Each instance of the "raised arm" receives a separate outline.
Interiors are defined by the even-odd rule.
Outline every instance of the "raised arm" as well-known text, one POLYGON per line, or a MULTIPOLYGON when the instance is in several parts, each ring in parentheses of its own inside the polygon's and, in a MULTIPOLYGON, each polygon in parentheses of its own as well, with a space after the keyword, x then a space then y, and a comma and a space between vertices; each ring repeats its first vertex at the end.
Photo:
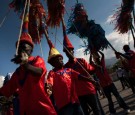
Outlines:
POLYGON ((129 52, 129 55, 123 54, 119 52, 115 52, 116 56, 120 56, 119 57, 121 56, 129 60, 130 58, 131 60, 132 56, 129 52))
POLYGON ((92 60, 92 54, 90 54, 89 63, 92 64, 93 63, 92 60))
POLYGON ((100 56, 104 57, 104 55, 101 51, 97 51, 102 55, 100 56))

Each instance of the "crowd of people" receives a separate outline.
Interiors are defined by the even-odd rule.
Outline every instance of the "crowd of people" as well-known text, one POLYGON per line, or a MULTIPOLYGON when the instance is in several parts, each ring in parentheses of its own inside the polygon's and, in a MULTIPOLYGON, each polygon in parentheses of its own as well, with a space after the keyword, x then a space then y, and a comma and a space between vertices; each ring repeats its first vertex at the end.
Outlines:
MULTIPOLYGON (((94 115, 105 115, 104 111, 98 97, 97 92, 97 88, 102 90, 104 94, 108 101, 109 110, 112 115, 116 113, 113 102, 111 92, 115 97, 118 102, 119 106, 125 110, 128 114, 130 111, 130 109, 118 92, 117 89, 107 71, 105 64, 105 59, 104 55, 101 51, 94 53, 90 56, 90 62, 88 63, 85 59, 81 58, 74 58, 74 48, 68 38, 66 38, 66 46, 63 50, 68 58, 68 61, 65 65, 63 62, 63 57, 53 45, 50 46, 50 50, 48 58, 48 63, 55 67, 49 71, 46 82, 45 80, 45 76, 47 72, 46 65, 45 67, 45 62, 41 57, 37 56, 35 57, 31 55, 34 46, 31 38, 27 39, 22 34, 18 51, 19 55, 14 57, 12 60, 15 64, 19 64, 20 65, 13 74, 10 80, 6 80, 4 84, 0 89, 0 95, 8 97, 13 96, 17 99, 16 103, 13 103, 14 106, 9 106, 14 108, 13 113, 15 115, 38 115, 36 114, 45 115, 43 114, 50 115, 89 115, 92 110, 94 115), (96 75, 96 79, 92 76, 96 75)), ((123 46, 129 49, 125 54, 115 52, 117 58, 121 59, 124 68, 118 68, 117 71, 118 76, 122 84, 123 90, 125 87, 125 85, 131 88, 134 94, 134 69, 133 60, 135 55, 133 51, 130 50, 128 45, 123 46), (127 81, 122 78, 129 77, 127 81)))
MULTIPOLYGON (((34 47, 34 44, 30 35, 29 35, 26 30, 22 32, 19 42, 18 40, 15 47, 18 47, 18 53, 11 61, 19 65, 19 66, 12 75, 10 79, 6 81, 0 89, 0 96, 4 96, 7 98, 12 97, 12 106, 9 106, 9 111, 6 115, 68 115, 89 115, 91 111, 95 115, 106 115, 103 109, 97 94, 97 91, 102 91, 103 95, 107 98, 108 102, 109 111, 111 115, 115 115, 116 111, 112 97, 111 93, 114 95, 120 107, 123 108, 126 113, 130 113, 130 109, 119 93, 109 74, 105 65, 105 58, 104 54, 100 51, 91 53, 90 58, 89 64, 85 59, 81 58, 75 58, 74 53, 74 47, 66 35, 64 34, 63 46, 63 50, 68 58, 68 61, 65 65, 63 62, 63 58, 64 58, 54 46, 50 40, 48 42, 50 49, 48 59, 48 63, 53 66, 53 69, 49 71, 48 75, 46 80, 45 77, 47 73, 46 65, 44 59, 39 56, 32 56, 32 52, 34 47)), ((134 94, 135 92, 135 52, 131 50, 128 45, 124 45, 123 50, 124 48, 125 54, 119 52, 115 52, 117 58, 121 60, 123 66, 123 70, 125 70, 125 74, 122 74, 118 68, 117 72, 118 76, 121 82, 124 90, 125 81, 123 79, 125 75, 128 79, 127 86, 131 87, 134 94)))

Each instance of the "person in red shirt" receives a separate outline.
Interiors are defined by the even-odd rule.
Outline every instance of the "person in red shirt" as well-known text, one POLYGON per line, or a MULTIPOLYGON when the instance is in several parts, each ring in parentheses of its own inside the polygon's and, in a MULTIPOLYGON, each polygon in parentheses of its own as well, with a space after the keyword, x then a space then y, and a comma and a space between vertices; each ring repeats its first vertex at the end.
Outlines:
POLYGON ((135 52, 134 51, 130 49, 129 45, 125 45, 124 44, 123 49, 125 52, 125 54, 123 54, 119 52, 115 52, 117 58, 120 58, 124 67, 124 68, 128 74, 129 75, 128 79, 129 77, 129 84, 131 88, 133 93, 135 94, 135 52))
POLYGON ((50 55, 48 59, 48 63, 49 63, 55 68, 49 72, 47 80, 47 84, 52 87, 52 91, 56 105, 58 110, 58 114, 61 115, 84 115, 84 114, 79 103, 79 102, 75 87, 75 82, 79 80, 85 80, 93 82, 95 84, 96 84, 95 80, 91 78, 84 77, 79 73, 70 68, 65 68, 63 62, 63 57, 55 48, 51 48, 51 51, 49 52, 53 52, 53 54, 50 53, 50 55), (58 52, 56 53, 54 54, 54 52, 58 52))
MULTIPOLYGON (((77 96, 78 94, 79 100, 80 102, 82 107, 85 114, 85 115, 89 115, 89 111, 87 110, 89 109, 88 104, 92 109, 92 110, 95 115, 100 115, 105 113, 103 112, 101 112, 102 107, 101 109, 99 105, 100 102, 98 103, 99 100, 97 98, 95 86, 90 82, 84 81, 77 81, 76 84, 77 96)), ((66 54, 69 59, 69 61, 64 65, 66 66, 64 67, 71 68, 76 71, 82 74, 83 75, 88 76, 89 78, 88 73, 90 73, 94 72, 94 67, 89 64, 82 58, 73 58, 73 53, 73 49, 68 48, 68 52, 69 50, 70 54, 66 51, 65 52, 66 54), (72 55, 70 55, 71 53, 72 55)))
POLYGON ((109 110, 111 114, 115 114, 116 112, 112 99, 111 93, 113 93, 113 94, 116 98, 121 108, 122 107, 128 114, 130 111, 130 110, 128 106, 124 101, 120 95, 119 94, 116 87, 113 82, 107 71, 106 67, 105 66, 104 54, 100 51, 99 52, 102 56, 100 61, 100 55, 99 57, 98 53, 95 53, 93 56, 94 62, 93 62, 91 57, 90 63, 96 68, 96 72, 97 76, 99 79, 100 84, 103 89, 104 92, 106 97, 107 97, 109 105, 109 110))
POLYGON ((0 89, 0 95, 2 95, 8 97, 15 93, 18 90, 16 89, 20 90, 17 92, 19 100, 19 109, 20 114, 18 115, 57 115, 57 114, 47 94, 44 89, 44 84, 45 76, 47 72, 44 60, 39 56, 32 56, 32 52, 33 50, 34 44, 31 37, 28 33, 28 29, 27 27, 28 23, 25 22, 23 25, 23 30, 20 39, 16 44, 16 45, 18 48, 18 55, 15 56, 12 60, 13 63, 20 65, 15 71, 12 76, 10 80, 1 88, 0 89), (19 48, 18 46, 19 44, 19 48))
MULTIPOLYGON (((90 107, 91 107, 94 114, 95 115, 105 115, 100 103, 97 97, 96 92, 95 86, 90 82, 78 80, 78 81, 75 82, 76 87, 77 95, 79 98, 80 103, 83 110, 85 114, 85 115, 89 115, 90 111, 89 112, 90 107), (101 106, 101 110, 100 109, 101 106), (102 112, 100 111, 102 110, 102 112)), ((85 59, 81 58, 74 58, 74 48, 69 39, 67 35, 66 34, 65 27, 63 23, 63 33, 64 37, 63 42, 63 48, 64 46, 63 50, 68 58, 69 59, 67 63, 65 65, 66 68, 72 68, 74 70, 87 77, 89 77, 91 73, 93 73, 95 69, 92 65, 88 64, 85 59)))

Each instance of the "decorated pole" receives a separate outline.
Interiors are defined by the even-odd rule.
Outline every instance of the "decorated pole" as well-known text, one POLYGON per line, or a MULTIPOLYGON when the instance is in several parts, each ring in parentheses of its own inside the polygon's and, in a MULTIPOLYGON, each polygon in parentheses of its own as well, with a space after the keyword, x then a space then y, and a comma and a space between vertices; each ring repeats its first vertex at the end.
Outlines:
POLYGON ((135 23, 135 19, 134 6, 134 0, 122 0, 121 6, 118 8, 116 9, 118 9, 114 15, 115 19, 114 21, 116 21, 115 28, 113 29, 117 30, 120 34, 128 33, 127 32, 131 30, 132 36, 133 36, 134 44, 134 48, 135 46, 135 38, 134 33, 135 31, 133 31, 134 29, 132 17, 132 12, 133 14, 134 23, 135 23))
POLYGON ((84 51, 87 51, 84 53, 88 54, 86 53, 88 51, 92 52, 96 52, 100 50, 104 50, 104 49, 109 47, 110 46, 115 52, 116 50, 114 48, 109 42, 106 38, 105 36, 105 32, 102 27, 98 24, 95 23, 94 20, 88 20, 88 16, 85 9, 84 8, 83 4, 79 3, 78 3, 71 9, 73 9, 68 21, 67 31, 68 35, 70 33, 75 34, 81 38, 82 39, 87 40, 86 50, 84 51))
POLYGON ((18 55, 18 51, 20 39, 22 31, 22 30, 24 19, 29 13, 29 5, 30 5, 28 1, 29 1, 31 0, 26 0, 25 2, 25 6, 24 7, 22 19, 21 24, 19 35, 16 49, 16 55, 18 55))

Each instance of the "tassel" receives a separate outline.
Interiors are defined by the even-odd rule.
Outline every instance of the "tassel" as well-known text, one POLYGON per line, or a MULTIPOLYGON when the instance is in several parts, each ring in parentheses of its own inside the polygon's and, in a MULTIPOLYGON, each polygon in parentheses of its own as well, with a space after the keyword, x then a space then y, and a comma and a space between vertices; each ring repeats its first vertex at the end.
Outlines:
POLYGON ((118 31, 118 32, 122 34, 126 33, 130 30, 130 26, 132 23, 132 17, 131 13, 134 9, 134 0, 123 0, 122 3, 121 7, 119 7, 117 12, 114 14, 115 20, 113 21, 116 21, 115 28, 114 29, 118 31))
POLYGON ((47 24, 47 25, 52 27, 59 26, 60 26, 61 19, 64 14, 65 2, 64 0, 47 0, 48 11, 47 24))
MULTIPOLYGON (((34 43, 40 43, 42 37, 42 33, 43 35, 44 33, 42 30, 42 21, 46 21, 42 19, 44 18, 43 17, 47 16, 46 15, 43 5, 41 4, 39 0, 30 0, 30 4, 29 15, 29 22, 28 29, 29 33, 31 36, 34 43)), ((21 13, 21 18, 22 16, 25 3, 28 0, 14 0, 9 4, 10 8, 13 8, 16 12, 21 13)))
POLYGON ((82 24, 81 20, 83 20, 87 18, 88 17, 84 8, 83 4, 81 3, 76 3, 78 4, 74 4, 76 5, 71 8, 72 10, 72 11, 69 18, 67 26, 67 33, 69 34, 70 33, 75 34, 81 38, 85 38, 87 36, 85 36, 83 31, 81 27, 81 22, 82 24))
POLYGON ((87 54, 87 51, 91 51, 91 52, 95 51, 104 50, 104 48, 108 48, 109 44, 109 43, 106 38, 105 36, 105 32, 102 27, 98 24, 95 24, 94 20, 90 20, 89 22, 88 17, 84 8, 82 4, 81 3, 77 3, 73 8, 73 10, 70 16, 68 22, 67 31, 68 35, 70 33, 75 34, 81 38, 87 40, 88 45, 86 44, 85 43, 86 48, 85 50, 85 54, 87 54), (82 26, 82 22, 85 21, 86 21, 86 26, 82 26))
POLYGON ((42 21, 46 21, 42 19, 44 18, 43 17, 47 16, 46 15, 45 11, 42 5, 39 1, 40 0, 33 1, 35 0, 31 1, 31 4, 29 16, 29 34, 30 34, 32 38, 34 43, 40 43, 41 41, 42 36, 44 33, 42 30, 42 21))

